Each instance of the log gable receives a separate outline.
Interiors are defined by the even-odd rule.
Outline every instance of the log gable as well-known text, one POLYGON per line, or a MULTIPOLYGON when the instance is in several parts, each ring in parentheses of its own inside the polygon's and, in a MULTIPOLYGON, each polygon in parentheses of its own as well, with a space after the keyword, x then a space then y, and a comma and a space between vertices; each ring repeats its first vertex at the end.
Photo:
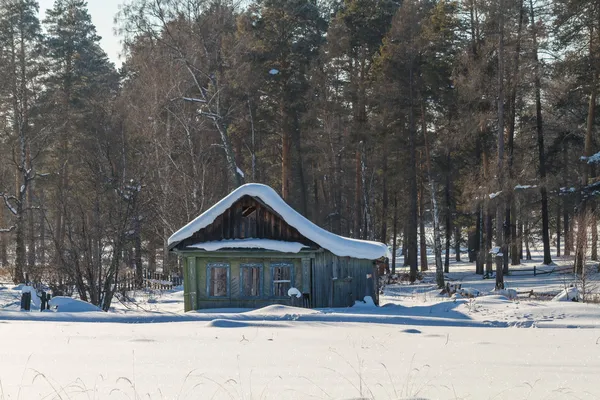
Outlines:
POLYGON ((312 248, 320 248, 315 243, 299 233, 297 229, 291 226, 277 213, 271 208, 255 197, 245 195, 238 200, 229 208, 216 218, 214 222, 196 232, 190 237, 179 243, 176 248, 183 249, 194 244, 215 241, 237 239, 246 239, 250 238, 265 239, 302 243, 312 248))

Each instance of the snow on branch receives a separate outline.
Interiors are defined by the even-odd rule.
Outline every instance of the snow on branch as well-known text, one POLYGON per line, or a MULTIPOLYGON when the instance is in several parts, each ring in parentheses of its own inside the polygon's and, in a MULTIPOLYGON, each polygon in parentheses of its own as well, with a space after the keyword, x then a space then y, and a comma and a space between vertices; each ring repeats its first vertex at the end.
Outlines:
POLYGON ((195 98, 186 97, 182 97, 182 100, 190 102, 207 103, 207 101, 203 99, 195 98))
POLYGON ((245 178, 245 175, 243 171, 237 166, 236 165, 236 170, 239 175, 243 178, 245 178))
POLYGON ((0 228, 0 233, 9 233, 15 230, 16 229, 16 225, 15 227, 14 225, 9 228, 0 228))
POLYGON ((600 152, 599 152, 589 157, 582 156, 580 159, 588 164, 596 164, 600 163, 600 152))
POLYGON ((4 202, 6 206, 13 215, 18 215, 18 211, 17 210, 10 202, 14 200, 18 202, 18 200, 15 196, 4 194, 6 193, 0 193, 0 195, 4 200, 4 202))
POLYGON ((198 115, 199 114, 208 118, 215 120, 215 121, 222 118, 221 117, 219 114, 207 112, 202 111, 198 111, 198 115))
POLYGON ((537 185, 521 185, 519 184, 514 187, 514 190, 523 190, 537 188, 537 185))

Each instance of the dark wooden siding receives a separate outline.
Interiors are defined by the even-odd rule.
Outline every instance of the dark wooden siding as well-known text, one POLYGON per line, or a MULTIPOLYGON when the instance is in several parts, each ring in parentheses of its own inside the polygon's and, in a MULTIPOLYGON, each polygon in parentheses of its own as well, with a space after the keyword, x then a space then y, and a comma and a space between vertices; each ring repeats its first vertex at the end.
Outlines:
POLYGON ((347 257, 339 257, 328 251, 316 253, 312 266, 312 306, 316 308, 329 307, 343 307, 353 305, 355 300, 363 300, 365 296, 370 295, 377 303, 376 274, 374 262, 370 260, 358 259, 347 257))
POLYGON ((288 224, 276 213, 270 208, 258 200, 250 196, 244 196, 237 201, 211 224, 195 233, 189 238, 180 243, 175 247, 182 249, 197 243, 215 241, 227 239, 240 239, 253 238, 268 239, 302 243, 313 248, 319 248, 316 244, 303 236, 293 227, 288 224))

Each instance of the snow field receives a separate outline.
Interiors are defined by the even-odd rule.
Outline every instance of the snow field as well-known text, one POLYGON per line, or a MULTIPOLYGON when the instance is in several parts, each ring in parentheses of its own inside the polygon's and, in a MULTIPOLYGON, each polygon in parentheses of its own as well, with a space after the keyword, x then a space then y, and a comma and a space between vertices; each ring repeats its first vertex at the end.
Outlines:
MULTIPOLYGON (((169 291, 141 291, 128 294, 132 301, 114 302, 111 312, 83 312, 77 300, 56 298, 65 312, 18 312, 21 288, 6 283, 0 286, 0 400, 9 399, 402 399, 599 399, 600 391, 596 382, 600 369, 600 305, 564 301, 541 301, 524 294, 531 290, 552 296, 575 292, 573 275, 553 273, 535 276, 517 273, 506 277, 507 290, 490 294, 495 281, 473 274, 473 266, 466 263, 452 263, 447 279, 453 284, 461 286, 462 298, 442 297, 432 281, 433 270, 424 273, 423 283, 388 285, 380 298, 382 307, 373 307, 369 299, 350 308, 310 310, 275 305, 256 310, 228 309, 183 313, 181 288, 169 291)), ((519 267, 530 269, 537 260, 519 267)), ((570 260, 557 260, 559 268, 570 260)))
POLYGON ((4 338, 0 366, 4 398, 34 399, 38 398, 103 399, 201 399, 205 398, 226 399, 347 399, 360 397, 382 399, 416 398, 443 399, 469 398, 478 399, 557 399, 572 398, 597 399, 600 395, 595 379, 600 372, 600 347, 598 330, 463 328, 454 327, 351 324, 342 325, 283 321, 235 327, 201 322, 170 324, 142 324, 13 322, 0 324, 0 334, 4 338))

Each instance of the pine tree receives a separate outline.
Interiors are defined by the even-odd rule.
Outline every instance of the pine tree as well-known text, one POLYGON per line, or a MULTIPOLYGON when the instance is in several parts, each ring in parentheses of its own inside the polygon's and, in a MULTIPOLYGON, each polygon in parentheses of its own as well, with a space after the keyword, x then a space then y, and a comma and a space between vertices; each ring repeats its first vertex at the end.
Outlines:
POLYGON ((266 84, 262 89, 266 95, 259 107, 260 119, 267 118, 275 128, 273 134, 281 137, 281 189, 282 197, 303 214, 308 215, 309 178, 307 172, 303 140, 303 120, 312 100, 309 94, 312 66, 324 41, 323 35, 327 27, 321 11, 316 2, 309 0, 295 0, 275 1, 267 0, 251 5, 250 10, 245 17, 250 19, 244 26, 248 31, 244 32, 249 38, 249 49, 259 66, 259 74, 266 84))
POLYGON ((11 0, 0 4, 0 40, 3 74, 5 78, 2 95, 11 105, 10 117, 12 128, 13 163, 15 168, 16 187, 14 193, 4 189, 0 194, 7 208, 13 216, 13 226, 2 230, 6 232, 15 231, 16 256, 13 278, 15 283, 22 282, 27 263, 32 268, 35 263, 35 242, 33 236, 33 217, 32 186, 37 174, 32 161, 32 153, 38 150, 31 144, 38 135, 32 128, 31 118, 38 67, 37 63, 40 39, 40 25, 37 17, 38 3, 33 0, 11 0), (26 224, 29 220, 29 257, 27 257, 26 236, 26 224))

